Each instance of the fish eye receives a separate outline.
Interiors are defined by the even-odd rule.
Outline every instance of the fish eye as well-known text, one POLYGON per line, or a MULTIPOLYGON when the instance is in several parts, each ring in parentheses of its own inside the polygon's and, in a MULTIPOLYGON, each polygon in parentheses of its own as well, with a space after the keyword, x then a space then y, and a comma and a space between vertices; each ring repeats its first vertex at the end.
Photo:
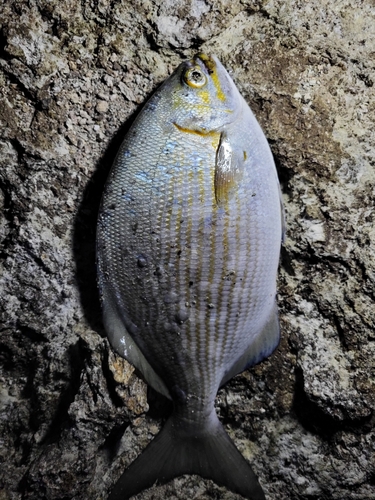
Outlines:
POLYGON ((184 81, 191 87, 196 88, 200 88, 204 86, 207 82, 207 79, 205 75, 199 67, 194 67, 189 69, 185 72, 185 73, 183 77, 184 81))

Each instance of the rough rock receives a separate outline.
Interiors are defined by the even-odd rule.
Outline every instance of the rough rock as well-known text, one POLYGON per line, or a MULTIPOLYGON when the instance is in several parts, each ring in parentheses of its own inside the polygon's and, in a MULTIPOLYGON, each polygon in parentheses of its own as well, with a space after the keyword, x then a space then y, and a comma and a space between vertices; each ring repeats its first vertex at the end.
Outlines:
MULTIPOLYGON (((199 50, 216 54, 227 67, 264 128, 274 154, 282 184, 287 216, 288 232, 280 266, 279 293, 283 341, 269 360, 233 379, 217 396, 217 412, 239 449, 251 462, 270 500, 375 500, 375 319, 374 311, 375 289, 375 7, 372 1, 324 0, 228 0, 136 1, 8 0, 0 5, 0 200, 2 211, 0 226, 0 300, 1 322, 0 351, 0 500, 74 500, 105 499, 113 483, 158 430, 171 408, 166 401, 150 392, 131 366, 111 352, 102 327, 95 281, 95 224, 103 185, 121 140, 141 105, 181 61, 199 50)), ((183 477, 140 494, 138 499, 233 499, 239 497, 199 477, 183 477)))

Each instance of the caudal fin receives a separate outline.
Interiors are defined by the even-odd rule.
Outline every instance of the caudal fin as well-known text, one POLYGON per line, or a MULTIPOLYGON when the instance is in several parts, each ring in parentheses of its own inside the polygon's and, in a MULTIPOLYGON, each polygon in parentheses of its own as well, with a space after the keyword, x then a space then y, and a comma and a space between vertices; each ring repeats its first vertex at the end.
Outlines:
POLYGON ((122 475, 109 496, 108 500, 125 500, 157 483, 163 484, 178 476, 185 474, 197 474, 204 478, 211 479, 218 484, 251 500, 265 500, 265 495, 251 467, 238 450, 218 420, 216 415, 206 432, 192 433, 184 430, 183 435, 178 431, 180 427, 172 415, 162 430, 122 475))

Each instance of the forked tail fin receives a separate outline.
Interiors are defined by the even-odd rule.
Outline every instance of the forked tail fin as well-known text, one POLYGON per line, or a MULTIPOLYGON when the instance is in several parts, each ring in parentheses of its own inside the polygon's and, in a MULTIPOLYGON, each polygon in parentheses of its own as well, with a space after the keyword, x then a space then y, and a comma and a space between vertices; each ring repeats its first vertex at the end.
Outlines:
POLYGON ((163 484, 178 476, 186 474, 197 474, 204 478, 211 479, 218 484, 251 500, 265 500, 265 495, 251 467, 238 450, 215 415, 210 424, 202 433, 191 432, 185 428, 181 434, 181 423, 172 415, 162 430, 123 474, 113 488, 108 500, 125 500, 156 483, 163 484))

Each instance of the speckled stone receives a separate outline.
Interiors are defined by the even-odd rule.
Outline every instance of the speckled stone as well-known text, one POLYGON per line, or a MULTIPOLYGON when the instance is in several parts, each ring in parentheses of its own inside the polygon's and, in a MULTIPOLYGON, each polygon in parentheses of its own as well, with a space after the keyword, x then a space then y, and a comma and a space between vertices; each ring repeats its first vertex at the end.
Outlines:
MULTIPOLYGON (((168 403, 148 390, 133 368, 111 352, 102 327, 95 281, 95 226, 102 188, 122 138, 142 103, 179 63, 199 50, 218 55, 259 119, 275 155, 284 194, 288 227, 278 280, 283 341, 269 360, 232 380, 217 396, 217 412, 240 451, 249 459, 270 500, 374 500, 375 320, 374 310, 375 288, 375 127, 375 8, 371 2, 336 0, 299 2, 291 0, 176 1, 78 2, 71 0, 8 0, 0 5, 1 42, 0 47, 0 298, 0 498, 6 500, 105 499, 114 481, 156 433, 170 409, 168 403)), ((236 495, 196 476, 180 478, 140 494, 137 499, 236 499, 236 495)))

